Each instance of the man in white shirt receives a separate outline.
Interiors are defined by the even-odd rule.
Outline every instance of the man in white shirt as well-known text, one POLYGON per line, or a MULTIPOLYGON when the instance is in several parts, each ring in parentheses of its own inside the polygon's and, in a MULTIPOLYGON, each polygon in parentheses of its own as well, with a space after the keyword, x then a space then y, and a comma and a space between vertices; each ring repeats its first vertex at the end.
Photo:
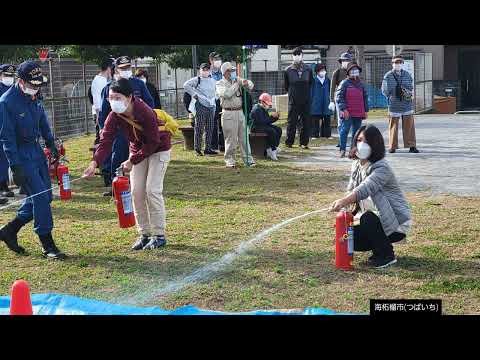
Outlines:
POLYGON ((100 73, 95 76, 92 82, 91 87, 91 91, 93 99, 92 114, 94 115, 96 127, 96 139, 95 143, 98 143, 99 137, 99 130, 98 117, 101 107, 102 103, 102 99, 101 94, 103 89, 111 78, 114 66, 113 63, 113 59, 108 58, 103 61, 101 65, 101 69, 100 73))

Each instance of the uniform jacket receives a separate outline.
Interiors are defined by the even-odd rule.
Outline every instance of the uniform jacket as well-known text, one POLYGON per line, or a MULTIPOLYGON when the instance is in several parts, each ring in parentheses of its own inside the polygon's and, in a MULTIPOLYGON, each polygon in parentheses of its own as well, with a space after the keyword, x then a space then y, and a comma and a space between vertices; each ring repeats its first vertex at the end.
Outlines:
MULTIPOLYGON (((224 78, 216 83, 216 94, 219 99, 220 97, 220 104, 223 109, 228 108, 241 108, 243 105, 243 99, 240 88, 243 87, 242 83, 244 79, 240 78, 233 82, 224 78)), ((252 90, 254 86, 252 81, 248 80, 248 90, 252 90)))
POLYGON ((13 86, 0 97, 0 120, 1 124, 0 137, 1 142, 10 166, 21 165, 33 161, 45 161, 45 155, 39 143, 40 136, 47 142, 53 142, 54 139, 49 125, 44 107, 38 99, 32 100, 32 97, 24 94, 17 84, 13 86))

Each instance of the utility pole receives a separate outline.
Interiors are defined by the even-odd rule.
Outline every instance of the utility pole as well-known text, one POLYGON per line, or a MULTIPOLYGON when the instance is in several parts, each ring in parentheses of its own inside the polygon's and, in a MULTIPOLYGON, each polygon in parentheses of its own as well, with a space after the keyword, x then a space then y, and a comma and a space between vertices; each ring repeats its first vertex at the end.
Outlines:
POLYGON ((192 45, 192 66, 193 72, 192 76, 195 76, 198 64, 197 66, 197 45, 192 45))

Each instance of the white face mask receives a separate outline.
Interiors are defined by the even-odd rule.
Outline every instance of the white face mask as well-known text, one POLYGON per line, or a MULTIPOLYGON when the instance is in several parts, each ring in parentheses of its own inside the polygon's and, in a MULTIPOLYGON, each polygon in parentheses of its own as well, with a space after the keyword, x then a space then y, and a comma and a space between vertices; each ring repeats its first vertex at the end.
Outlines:
POLYGON ((12 77, 5 77, 5 75, 2 79, 2 83, 6 86, 10 86, 13 85, 14 82, 14 78, 12 77))
POLYGON ((125 112, 128 106, 122 101, 118 100, 114 100, 110 101, 111 110, 114 111, 116 113, 120 113, 120 114, 125 112))
POLYGON ((222 61, 220 60, 215 60, 213 64, 216 69, 217 67, 217 69, 221 67, 222 63, 222 61))
POLYGON ((344 61, 341 63, 341 67, 345 69, 346 69, 349 63, 348 61, 344 61))
POLYGON ((139 79, 145 83, 147 82, 147 79, 143 77, 139 79))
POLYGON ((205 78, 209 77, 210 73, 207 69, 207 71, 203 70, 200 71, 200 76, 204 78, 205 78))
POLYGON ((354 69, 356 70, 352 70, 350 73, 350 76, 353 77, 358 77, 360 75, 360 71, 358 69, 354 69))
POLYGON ((127 70, 125 71, 119 70, 119 73, 120 77, 127 79, 128 79, 132 76, 132 72, 131 70, 127 70))
POLYGON ((325 78, 326 74, 326 72, 324 71, 320 71, 318 74, 319 77, 321 78, 325 78))
POLYGON ((293 59, 294 63, 300 63, 302 60, 302 55, 293 55, 293 59))
POLYGON ((402 64, 400 64, 394 63, 393 65, 393 69, 396 71, 400 71, 402 68, 402 64))
POLYGON ((23 85, 21 88, 22 88, 22 90, 25 94, 33 96, 37 94, 39 90, 40 89, 35 89, 27 88, 27 87, 23 85))
POLYGON ((357 155, 359 159, 365 160, 369 158, 371 154, 371 147, 365 142, 358 142, 357 145, 357 155))

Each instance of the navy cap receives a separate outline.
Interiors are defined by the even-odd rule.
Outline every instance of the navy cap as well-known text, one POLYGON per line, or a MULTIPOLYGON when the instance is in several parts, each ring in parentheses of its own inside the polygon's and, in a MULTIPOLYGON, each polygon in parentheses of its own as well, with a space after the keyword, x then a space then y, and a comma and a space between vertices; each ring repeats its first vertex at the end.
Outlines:
POLYGON ((206 63, 202 63, 199 68, 199 69, 203 69, 201 70, 205 69, 209 70, 210 68, 210 64, 206 63))
POLYGON ((4 64, 0 66, 0 72, 6 75, 15 75, 16 67, 15 65, 9 64, 4 64))
POLYGON ((123 67, 127 66, 131 66, 131 61, 130 57, 126 56, 121 56, 115 60, 115 66, 120 68, 123 67))
POLYGON ((32 85, 37 86, 41 86, 47 79, 42 73, 41 67, 33 61, 25 61, 18 66, 17 73, 19 78, 22 79, 32 85))

